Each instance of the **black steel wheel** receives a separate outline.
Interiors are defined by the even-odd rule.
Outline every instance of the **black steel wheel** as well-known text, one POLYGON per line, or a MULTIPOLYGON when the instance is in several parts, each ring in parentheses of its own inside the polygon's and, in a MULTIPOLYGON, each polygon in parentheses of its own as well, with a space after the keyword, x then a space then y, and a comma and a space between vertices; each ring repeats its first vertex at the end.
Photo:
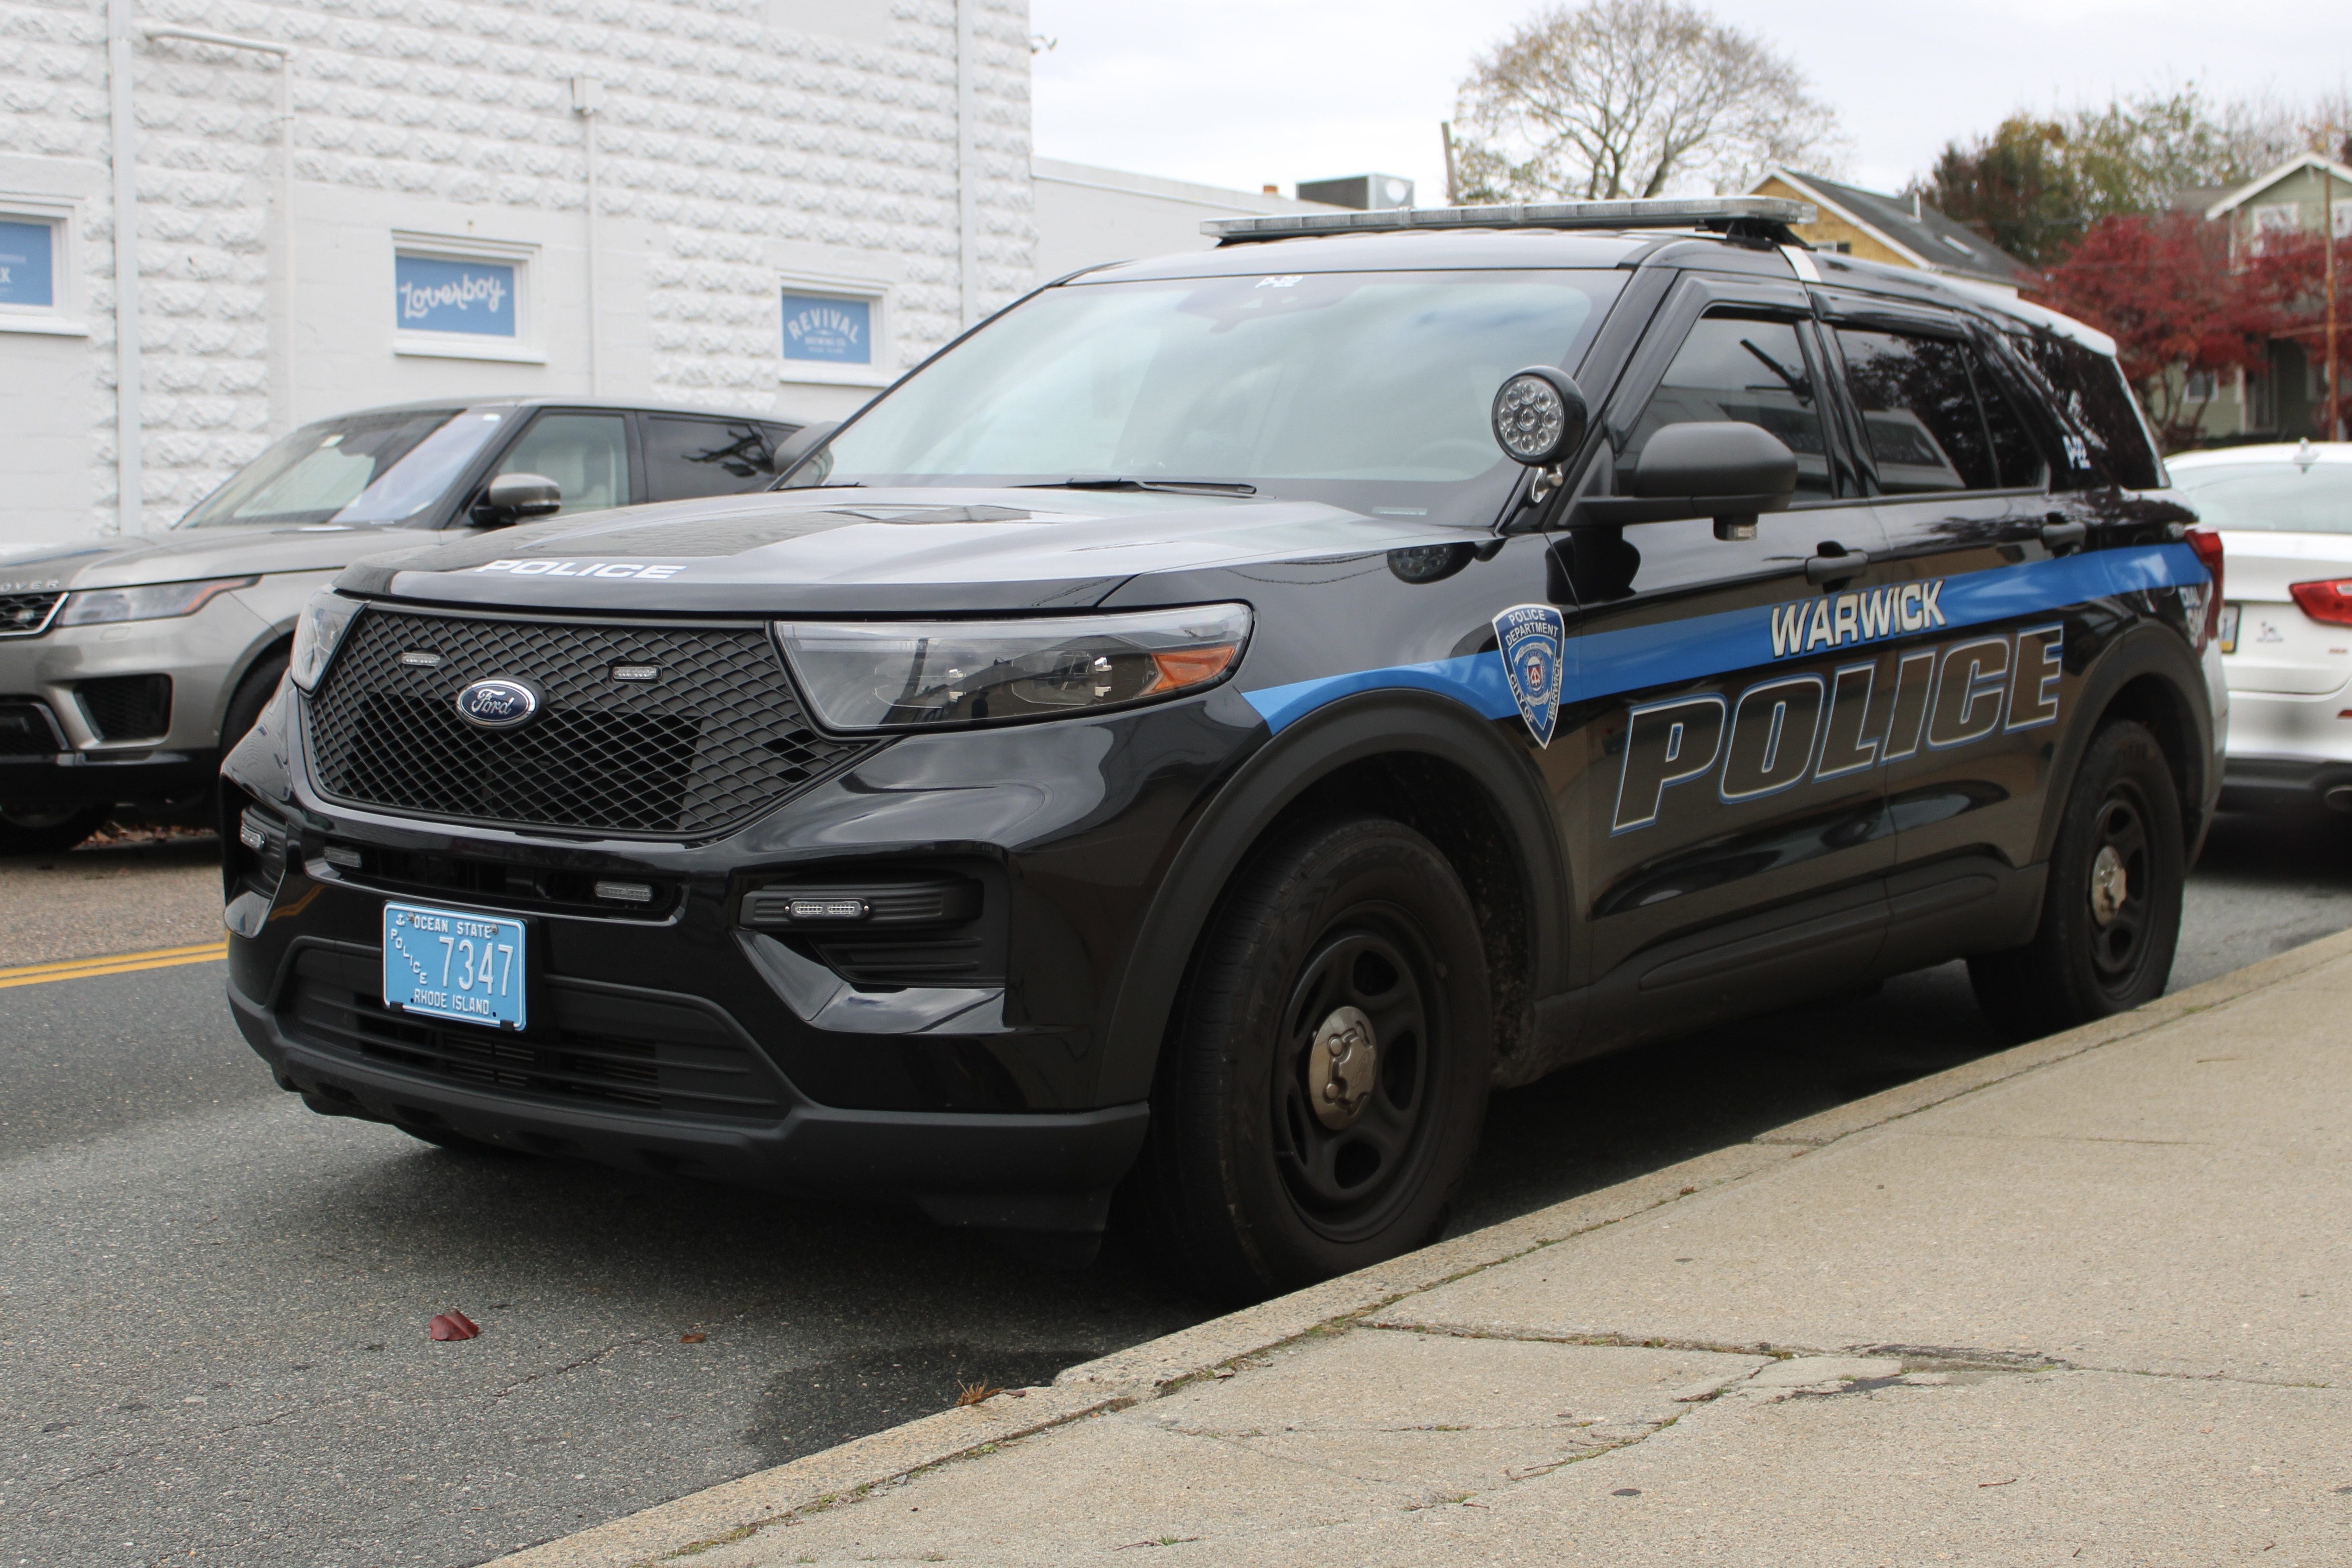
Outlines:
POLYGON ((1491 1073, 1491 1023, 1484 950, 1473 910, 1454 869, 1423 837, 1386 818, 1346 817, 1305 825, 1266 847, 1235 878, 1192 962, 1162 1055, 1149 1142, 1139 1172, 1150 1215, 1181 1280, 1228 1300, 1257 1299, 1380 1261, 1433 1239, 1475 1149, 1491 1073))
POLYGON ((2136 721, 2115 721, 2102 728, 2087 748, 2071 787, 2052 853, 2041 922, 2032 941, 2018 948, 1969 959, 1970 980, 1982 1011, 2002 1031, 2021 1039, 2041 1036, 2132 1008, 2161 994, 2169 974, 2179 933, 2186 872, 2186 847, 2177 784, 2155 735, 2136 721))

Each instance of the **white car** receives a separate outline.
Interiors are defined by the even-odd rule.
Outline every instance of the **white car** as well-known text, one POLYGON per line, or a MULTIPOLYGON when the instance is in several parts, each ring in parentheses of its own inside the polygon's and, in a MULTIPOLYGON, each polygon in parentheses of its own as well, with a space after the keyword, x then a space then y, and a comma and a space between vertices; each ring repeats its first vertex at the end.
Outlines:
POLYGON ((2197 452, 2168 460, 2173 482, 2225 543, 2220 643, 2231 708, 2222 805, 2231 810, 2317 805, 2352 814, 2352 443, 2302 442, 2197 452))

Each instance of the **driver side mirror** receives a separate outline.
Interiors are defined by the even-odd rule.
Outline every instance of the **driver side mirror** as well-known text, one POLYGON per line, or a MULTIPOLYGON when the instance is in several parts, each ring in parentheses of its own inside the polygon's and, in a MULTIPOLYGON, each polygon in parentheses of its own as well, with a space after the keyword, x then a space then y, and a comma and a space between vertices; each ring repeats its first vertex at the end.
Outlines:
POLYGON ((1780 439, 1759 426, 1743 422, 1709 421, 1670 425, 1656 430, 1644 445, 1632 481, 1630 497, 1588 497, 1578 503, 1578 521, 1598 524, 1621 524, 1711 516, 1718 540, 1754 540, 1759 513, 1787 510, 1796 487, 1799 468, 1794 454, 1780 439))
POLYGON ((500 475, 492 479, 470 510, 471 520, 483 527, 504 527, 520 521, 554 515, 562 509, 562 495, 557 481, 541 475, 518 472, 500 475))

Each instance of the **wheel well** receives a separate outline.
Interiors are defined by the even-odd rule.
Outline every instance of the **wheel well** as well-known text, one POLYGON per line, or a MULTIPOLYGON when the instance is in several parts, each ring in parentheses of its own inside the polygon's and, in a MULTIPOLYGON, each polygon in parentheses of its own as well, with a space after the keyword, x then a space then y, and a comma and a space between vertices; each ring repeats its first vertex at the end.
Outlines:
POLYGON ((2100 715, 2099 727, 2116 719, 2129 719, 2149 729, 2165 755, 2179 795, 2182 822, 2188 844, 2193 847, 2200 835, 2201 763, 2194 739, 2196 727, 2179 692, 2170 682, 2153 675, 2143 675, 2131 679, 2113 698, 2100 715))
POLYGON ((1529 984, 1533 973, 1532 932, 1524 850, 1514 847, 1502 814, 1486 790, 1465 771, 1427 752, 1394 752, 1359 759, 1316 781, 1285 807, 1260 842, 1310 816, 1339 812, 1361 813, 1397 820, 1427 838, 1450 861, 1470 897, 1486 951, 1493 1004, 1497 1056, 1510 1061, 1533 1044, 1529 984))

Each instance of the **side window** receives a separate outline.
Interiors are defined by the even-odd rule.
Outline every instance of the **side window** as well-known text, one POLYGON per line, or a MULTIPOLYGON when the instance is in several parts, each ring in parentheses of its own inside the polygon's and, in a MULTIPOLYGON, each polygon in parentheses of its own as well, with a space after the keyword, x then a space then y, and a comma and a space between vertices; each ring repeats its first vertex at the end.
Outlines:
POLYGON ((1989 437, 1997 484, 2003 488, 2029 488, 2043 484, 2048 469, 2013 402, 1988 371, 1983 360, 1973 349, 1969 353, 1989 437))
POLYGON ((2114 360, 2084 344, 2042 331, 2011 336, 2012 346, 2047 380, 2076 427, 2083 432, 2089 461, 2082 483, 2109 482, 2128 489, 2155 489, 2162 482, 2158 459, 2140 418, 2133 395, 2114 360))
POLYGON ((632 495, 625 416, 620 414, 549 413, 541 415, 500 462, 498 473, 536 473, 553 479, 562 489, 563 515, 631 504, 632 495))
POLYGON ((1643 449, 1655 430, 1673 424, 1712 421, 1753 423, 1779 437, 1796 455, 1799 469, 1796 500, 1822 500, 1833 495, 1822 417, 1813 375, 1796 329, 1786 320, 1711 314, 1695 325, 1635 425, 1618 460, 1619 490, 1627 491, 1643 449))
POLYGON ((762 489, 776 478, 775 450, 785 427, 748 420, 733 421, 649 415, 645 417, 645 449, 652 499, 665 500, 745 492, 762 489))
POLYGON ((1840 328, 1835 334, 1883 489, 1891 494, 1997 488, 1997 470, 1970 378, 1966 347, 1958 342, 1932 336, 1840 328))

